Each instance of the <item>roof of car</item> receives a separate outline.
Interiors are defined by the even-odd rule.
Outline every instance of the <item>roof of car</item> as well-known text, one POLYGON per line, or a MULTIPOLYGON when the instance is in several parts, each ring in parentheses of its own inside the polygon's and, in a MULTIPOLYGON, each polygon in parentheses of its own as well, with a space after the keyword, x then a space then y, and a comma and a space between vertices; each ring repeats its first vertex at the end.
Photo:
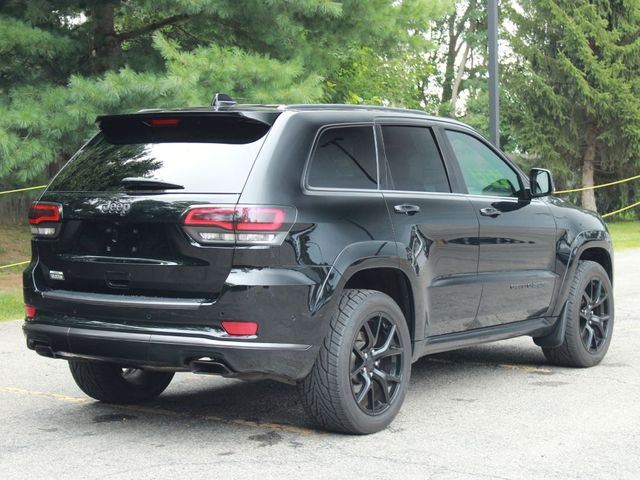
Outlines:
POLYGON ((269 104, 237 104, 233 106, 216 109, 212 107, 192 107, 172 109, 147 109, 141 110, 136 113, 169 113, 173 112, 194 113, 223 112, 264 112, 279 113, 287 111, 298 112, 369 112, 375 115, 382 115, 394 117, 410 117, 439 122, 447 123, 469 128, 466 124, 450 118, 433 116, 426 113, 420 110, 370 105, 334 104, 291 104, 287 105, 269 104))

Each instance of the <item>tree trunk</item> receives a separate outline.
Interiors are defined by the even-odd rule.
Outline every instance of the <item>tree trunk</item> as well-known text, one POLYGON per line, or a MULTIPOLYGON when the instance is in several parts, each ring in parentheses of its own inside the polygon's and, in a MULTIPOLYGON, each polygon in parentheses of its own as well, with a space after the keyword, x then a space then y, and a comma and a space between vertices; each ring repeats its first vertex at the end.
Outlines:
MULTIPOLYGON (((597 128, 594 121, 590 121, 587 126, 586 137, 585 141, 586 143, 582 161, 582 187, 594 187, 594 168, 596 152, 597 128)), ((595 196, 595 191, 592 189, 582 191, 582 206, 593 211, 597 211, 595 196)))
MULTIPOLYGON (((445 62, 445 72, 442 86, 441 107, 448 106, 451 100, 453 84, 455 72, 455 63, 457 52, 456 48, 458 40, 458 35, 456 31, 456 15, 454 11, 449 18, 448 23, 448 40, 447 52, 445 62)), ((441 109, 441 114, 447 114, 445 110, 441 109)))
POLYGON ((91 53, 92 59, 93 70, 95 74, 101 74, 115 66, 118 57, 121 51, 121 47, 115 31, 114 22, 114 14, 115 6, 113 2, 106 1, 100 3, 94 7, 92 16, 93 30, 93 44, 91 53))
POLYGON ((458 67, 455 79, 453 86, 451 97, 451 111, 453 115, 455 115, 458 96, 463 76, 465 71, 465 67, 467 62, 470 51, 470 44, 465 42, 465 46, 461 60, 458 67))
POLYGON ((61 155, 55 159, 52 163, 50 163, 47 167, 48 178, 51 179, 56 175, 65 164, 70 157, 70 155, 61 155))

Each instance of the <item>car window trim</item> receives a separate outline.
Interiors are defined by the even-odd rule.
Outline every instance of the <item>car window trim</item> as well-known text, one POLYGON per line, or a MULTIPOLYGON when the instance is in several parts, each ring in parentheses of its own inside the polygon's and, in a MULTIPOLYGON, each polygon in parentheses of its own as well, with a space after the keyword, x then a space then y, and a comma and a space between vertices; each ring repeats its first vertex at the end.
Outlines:
POLYGON ((435 122, 423 121, 411 118, 379 117, 375 119, 376 132, 380 135, 381 150, 379 153, 384 165, 385 175, 383 192, 395 192, 407 194, 416 193, 436 193, 448 194, 455 193, 451 174, 448 163, 445 158, 445 154, 439 140, 436 130, 438 126, 435 122), (387 188, 391 186, 389 182, 390 168, 384 147, 384 137, 382 131, 383 126, 398 126, 427 128, 429 129, 438 150, 449 188, 449 192, 429 192, 418 190, 402 190, 387 188))
POLYGON ((378 148, 378 140, 375 127, 374 122, 341 122, 322 125, 317 131, 315 135, 303 169, 302 184, 303 190, 311 192, 374 192, 379 193, 381 185, 380 166, 380 162, 378 148), (311 164, 318 145, 319 140, 323 133, 329 130, 339 128, 351 128, 354 127, 371 127, 374 139, 374 149, 376 160, 377 187, 368 189, 360 188, 321 187, 315 187, 309 184, 309 176, 311 164))

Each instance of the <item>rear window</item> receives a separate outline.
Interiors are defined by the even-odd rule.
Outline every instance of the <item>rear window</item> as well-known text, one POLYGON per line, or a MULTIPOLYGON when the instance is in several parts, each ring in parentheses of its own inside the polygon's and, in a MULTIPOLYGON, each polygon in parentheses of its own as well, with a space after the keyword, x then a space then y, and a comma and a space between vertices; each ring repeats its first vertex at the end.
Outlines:
POLYGON ((308 184, 313 187, 326 188, 361 189, 376 189, 378 185, 377 164, 373 126, 353 126, 327 129, 321 134, 312 158, 308 178, 308 184))
POLYGON ((442 159, 431 130, 425 127, 411 126, 382 126, 382 133, 385 153, 389 166, 392 189, 402 191, 431 192, 450 192, 448 180, 442 159))
POLYGON ((49 188, 53 191, 96 192, 126 190, 120 182, 126 177, 142 177, 183 186, 178 192, 202 193, 240 193, 269 129, 269 125, 238 117, 210 118, 164 118, 154 126, 149 119, 119 117, 102 122, 100 132, 72 158, 56 177, 49 188))

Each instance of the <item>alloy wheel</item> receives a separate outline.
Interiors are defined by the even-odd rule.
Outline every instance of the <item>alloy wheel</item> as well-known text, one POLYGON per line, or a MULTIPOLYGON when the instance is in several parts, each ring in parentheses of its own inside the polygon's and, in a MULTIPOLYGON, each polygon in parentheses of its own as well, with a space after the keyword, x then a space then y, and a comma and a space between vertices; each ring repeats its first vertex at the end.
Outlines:
POLYGON ((583 291, 580 308, 580 333, 583 345, 589 353, 596 354, 605 346, 609 332, 610 314, 609 293, 601 280, 594 278, 587 285, 583 291))
POLYGON ((386 411, 394 401, 400 389, 403 378, 402 372, 405 359, 405 351, 400 339, 396 324, 382 314, 377 314, 363 323, 355 338, 352 349, 350 363, 350 373, 353 396, 360 409, 370 415, 379 415, 386 411))

